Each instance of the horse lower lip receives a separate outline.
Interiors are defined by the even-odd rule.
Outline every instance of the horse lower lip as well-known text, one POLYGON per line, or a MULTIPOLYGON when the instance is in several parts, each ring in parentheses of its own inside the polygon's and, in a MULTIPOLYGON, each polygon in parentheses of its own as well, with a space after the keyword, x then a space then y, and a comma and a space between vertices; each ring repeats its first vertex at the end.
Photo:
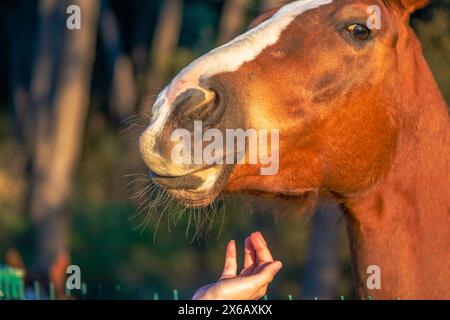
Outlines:
POLYGON ((149 171, 149 176, 151 179, 158 178, 176 179, 180 178, 187 177, 200 173, 205 172, 210 169, 214 167, 215 167, 214 163, 213 165, 208 165, 192 171, 187 172, 186 174, 180 175, 160 175, 152 171, 149 171))
POLYGON ((150 171, 150 176, 152 180, 161 186, 170 189, 178 189, 194 191, 201 188, 207 178, 207 175, 209 175, 209 171, 214 167, 209 165, 208 167, 197 170, 182 176, 161 176, 154 173, 150 171))
POLYGON ((198 188, 203 184, 203 180, 201 178, 191 175, 176 177, 162 177, 160 176, 152 177, 153 181, 162 186, 171 189, 179 189, 194 190, 198 188))

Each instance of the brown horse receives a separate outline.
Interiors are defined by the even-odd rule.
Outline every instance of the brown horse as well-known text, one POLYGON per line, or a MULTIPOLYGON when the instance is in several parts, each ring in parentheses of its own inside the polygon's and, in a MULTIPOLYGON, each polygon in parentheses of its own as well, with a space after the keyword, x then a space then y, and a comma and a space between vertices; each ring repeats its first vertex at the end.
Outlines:
POLYGON ((311 192, 335 196, 343 206, 349 231, 358 294, 363 298, 369 295, 375 298, 450 298, 450 123, 447 108, 422 53, 420 44, 409 25, 409 15, 427 2, 422 0, 304 0, 289 3, 258 18, 248 31, 229 43, 212 51, 195 61, 177 75, 159 96, 153 108, 152 121, 140 138, 141 153, 152 174, 153 180, 187 205, 193 207, 203 206, 213 201, 220 192, 249 192, 296 198, 311 192), (261 175, 260 164, 180 164, 173 161, 171 151, 176 143, 170 137, 174 129, 183 128, 193 132, 195 120, 204 122, 203 130, 214 127, 222 132, 229 128, 279 129, 279 171, 273 175, 261 175), (367 7, 377 5, 382 28, 369 28, 367 7), (367 286, 371 266, 378 266, 381 273, 381 288, 367 286))

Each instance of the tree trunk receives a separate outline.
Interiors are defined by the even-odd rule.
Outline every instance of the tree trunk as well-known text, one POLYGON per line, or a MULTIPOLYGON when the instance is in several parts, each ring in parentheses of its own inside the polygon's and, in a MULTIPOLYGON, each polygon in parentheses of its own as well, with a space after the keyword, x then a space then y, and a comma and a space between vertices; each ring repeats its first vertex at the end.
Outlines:
MULTIPOLYGON (((182 8, 183 4, 182 0, 166 0, 163 4, 156 29, 152 45, 150 67, 148 77, 148 93, 151 95, 155 94, 161 90, 168 75, 168 71, 173 53, 177 47, 180 33, 182 18, 182 8)), ((147 103, 142 111, 146 114, 150 111, 147 103)))
POLYGON ((33 47, 26 37, 34 30, 31 25, 22 21, 32 20, 35 13, 34 6, 20 2, 7 2, 1 10, 8 11, 5 15, 8 38, 8 46, 10 49, 9 73, 10 77, 9 82, 9 88, 13 103, 13 110, 15 130, 15 134, 20 142, 26 142, 30 134, 30 117, 28 81, 30 77, 30 72, 32 63, 29 58, 29 52, 33 47))
MULTIPOLYGON (((131 54, 134 66, 138 79, 146 75, 148 70, 149 50, 149 46, 150 44, 148 39, 150 38, 154 28, 153 21, 156 20, 156 14, 154 14, 156 5, 155 2, 144 0, 135 0, 135 5, 133 26, 132 39, 132 50, 131 54)), ((139 91, 144 88, 139 87, 139 91)))
POLYGON ((261 5, 261 9, 264 11, 272 9, 280 6, 288 2, 289 1, 283 0, 262 0, 261 5))
POLYGON ((42 26, 39 41, 39 49, 34 72, 32 95, 33 107, 36 112, 36 131, 33 161, 33 181, 30 210, 36 229, 37 267, 46 273, 58 255, 67 251, 68 229, 67 203, 71 189, 72 174, 79 157, 89 100, 90 85, 95 49, 95 43, 100 2, 88 0, 80 0, 71 2, 81 8, 81 30, 68 30, 64 22, 56 24, 46 18, 56 13, 66 18, 65 7, 57 0, 42 0, 40 8, 40 19, 42 26), (64 40, 60 61, 55 57, 54 30, 64 30, 64 40), (52 83, 55 83, 55 93, 51 92, 52 83), (59 68, 54 65, 59 61, 59 68))
POLYGON ((307 299, 312 299, 316 297, 322 300, 330 300, 337 299, 337 287, 339 279, 340 265, 340 255, 339 251, 340 247, 339 242, 340 242, 339 221, 342 215, 340 209, 337 205, 333 205, 318 210, 314 215, 311 227, 311 235, 309 241, 309 256, 305 267, 303 296, 307 299))
POLYGON ((111 86, 109 103, 113 116, 120 122, 135 114, 135 109, 137 101, 137 89, 134 77, 133 65, 130 58, 124 54, 118 22, 114 14, 110 8, 107 0, 102 0, 100 24, 101 34, 107 57, 109 77, 112 79, 111 86))
POLYGON ((249 3, 249 0, 227 0, 224 5, 223 11, 220 23, 218 40, 220 44, 226 43, 231 40, 235 37, 241 32, 245 25, 246 10, 249 3))

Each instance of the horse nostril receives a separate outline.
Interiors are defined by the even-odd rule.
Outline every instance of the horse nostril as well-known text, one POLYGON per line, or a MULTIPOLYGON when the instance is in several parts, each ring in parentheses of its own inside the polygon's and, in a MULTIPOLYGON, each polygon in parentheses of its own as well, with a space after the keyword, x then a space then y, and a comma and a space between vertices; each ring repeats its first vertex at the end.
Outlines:
POLYGON ((205 125, 212 125, 218 122, 222 116, 221 103, 220 97, 215 90, 208 90, 196 89, 188 89, 176 98, 174 109, 176 118, 178 118, 180 124, 185 124, 189 127, 193 121, 203 121, 205 125))

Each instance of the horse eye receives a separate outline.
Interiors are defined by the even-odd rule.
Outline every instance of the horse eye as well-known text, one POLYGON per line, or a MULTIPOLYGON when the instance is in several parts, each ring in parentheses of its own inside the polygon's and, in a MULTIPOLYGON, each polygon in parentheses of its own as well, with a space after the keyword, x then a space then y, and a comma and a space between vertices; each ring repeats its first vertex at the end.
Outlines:
POLYGON ((347 31, 354 37, 359 40, 363 40, 361 41, 367 40, 370 36, 370 31, 365 25, 361 24, 352 24, 347 27, 347 31))

